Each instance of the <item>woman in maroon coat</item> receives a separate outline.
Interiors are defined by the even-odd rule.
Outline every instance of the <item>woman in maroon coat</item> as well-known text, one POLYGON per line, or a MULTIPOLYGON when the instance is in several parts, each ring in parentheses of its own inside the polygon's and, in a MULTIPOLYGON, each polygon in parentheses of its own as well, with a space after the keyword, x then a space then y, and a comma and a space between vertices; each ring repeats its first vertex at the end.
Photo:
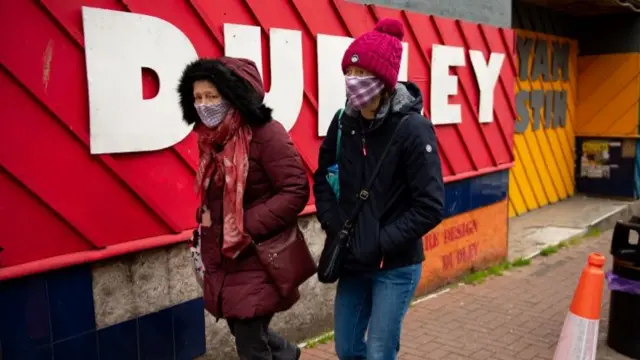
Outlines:
POLYGON ((200 159, 195 185, 201 200, 197 216, 201 253, 205 309, 218 319, 225 318, 235 339, 237 351, 241 359, 251 360, 272 359, 286 360, 299 358, 301 350, 268 328, 274 313, 289 309, 300 298, 297 290, 283 297, 259 260, 254 245, 270 239, 297 226, 297 217, 309 199, 309 183, 299 156, 285 128, 271 117, 272 110, 263 104, 264 90, 260 75, 254 63, 246 59, 223 57, 216 59, 200 59, 186 67, 178 88, 184 120, 190 124, 195 124, 194 129, 198 136, 200 159))

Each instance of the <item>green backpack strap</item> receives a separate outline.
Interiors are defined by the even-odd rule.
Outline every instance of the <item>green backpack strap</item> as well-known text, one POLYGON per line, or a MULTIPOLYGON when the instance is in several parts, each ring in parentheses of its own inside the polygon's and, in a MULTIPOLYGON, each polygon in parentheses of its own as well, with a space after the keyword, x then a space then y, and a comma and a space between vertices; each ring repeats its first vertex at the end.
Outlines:
POLYGON ((344 107, 339 110, 338 119, 338 128, 337 132, 336 149, 336 162, 337 164, 340 157, 340 148, 342 133, 342 124, 341 119, 344 111, 344 107))

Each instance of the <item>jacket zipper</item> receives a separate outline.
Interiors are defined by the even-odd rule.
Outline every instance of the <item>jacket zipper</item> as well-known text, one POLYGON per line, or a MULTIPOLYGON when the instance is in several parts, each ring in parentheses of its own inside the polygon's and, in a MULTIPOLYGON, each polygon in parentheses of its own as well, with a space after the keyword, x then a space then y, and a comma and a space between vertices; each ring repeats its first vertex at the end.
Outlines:
MULTIPOLYGON (((363 156, 367 157, 366 139, 365 134, 366 133, 362 132, 361 137, 362 150, 363 156)), ((379 268, 382 269, 384 265, 384 257, 380 260, 379 268)))
MULTIPOLYGON (((222 247, 222 242, 223 240, 221 236, 219 236, 220 240, 219 250, 219 254, 221 262, 221 268, 223 271, 223 276, 220 287, 218 293, 218 308, 221 318, 225 317, 224 316, 222 309, 222 292, 226 278, 225 259, 221 251, 222 247)), ((219 318, 216 318, 216 324, 219 320, 219 318)))
POLYGON ((367 156, 366 141, 364 133, 363 132, 361 139, 362 147, 362 151, 364 156, 367 156))

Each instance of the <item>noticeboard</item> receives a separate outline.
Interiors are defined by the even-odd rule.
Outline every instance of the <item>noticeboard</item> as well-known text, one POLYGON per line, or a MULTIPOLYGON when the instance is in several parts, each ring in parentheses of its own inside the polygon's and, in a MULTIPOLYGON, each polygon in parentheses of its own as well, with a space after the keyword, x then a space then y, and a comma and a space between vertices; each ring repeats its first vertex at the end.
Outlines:
POLYGON ((634 178, 636 151, 636 139, 608 138, 576 138, 576 186, 578 191, 590 195, 597 195, 627 198, 633 198, 635 185, 634 178))

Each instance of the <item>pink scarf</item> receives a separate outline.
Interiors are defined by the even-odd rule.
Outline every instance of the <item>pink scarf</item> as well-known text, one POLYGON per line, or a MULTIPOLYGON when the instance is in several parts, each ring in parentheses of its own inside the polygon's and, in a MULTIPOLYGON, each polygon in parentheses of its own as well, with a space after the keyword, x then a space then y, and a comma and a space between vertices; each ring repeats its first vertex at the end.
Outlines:
POLYGON ((223 196, 222 255, 229 258, 236 258, 252 241, 249 235, 245 232, 243 220, 244 216, 243 199, 248 171, 248 157, 252 134, 250 127, 241 123, 240 116, 235 110, 231 109, 221 124, 213 130, 200 123, 196 125, 195 130, 198 135, 198 145, 200 152, 199 167, 196 176, 196 189, 201 199, 201 207, 206 204, 206 195, 211 179, 217 185, 223 187, 223 196), (221 146, 223 151, 217 152, 213 151, 221 146))

